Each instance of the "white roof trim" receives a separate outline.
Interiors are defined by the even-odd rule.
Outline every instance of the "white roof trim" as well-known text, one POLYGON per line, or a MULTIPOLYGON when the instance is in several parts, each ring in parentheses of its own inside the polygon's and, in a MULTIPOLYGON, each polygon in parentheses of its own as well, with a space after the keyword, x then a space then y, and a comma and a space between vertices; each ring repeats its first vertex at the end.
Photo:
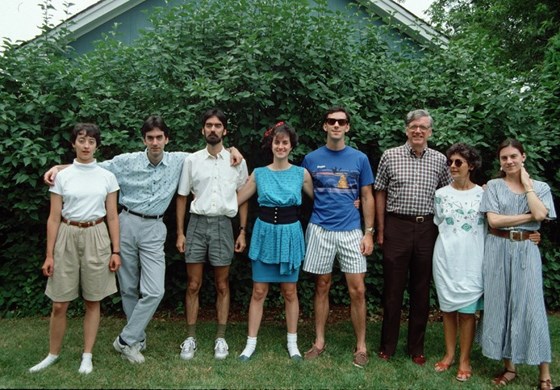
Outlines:
POLYGON ((400 5, 391 0, 364 0, 365 5, 373 8, 377 14, 383 17, 389 17, 401 24, 405 33, 415 38, 421 38, 431 44, 447 46, 449 42, 448 38, 444 35, 431 27, 429 24, 400 5))
POLYGON ((53 33, 63 26, 69 30, 73 38, 76 39, 90 32, 98 27, 142 3, 147 0, 102 0, 84 10, 65 21, 53 29, 48 33, 53 33))

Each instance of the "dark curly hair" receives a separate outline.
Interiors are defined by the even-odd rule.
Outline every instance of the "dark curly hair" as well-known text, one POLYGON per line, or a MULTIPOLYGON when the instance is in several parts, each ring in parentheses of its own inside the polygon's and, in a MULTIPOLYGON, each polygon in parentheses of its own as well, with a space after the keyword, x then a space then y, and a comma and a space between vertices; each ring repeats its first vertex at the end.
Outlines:
POLYGON ((481 157, 477 150, 471 146, 464 143, 454 143, 446 152, 447 159, 450 159, 452 155, 457 154, 464 158, 469 166, 473 169, 469 171, 469 175, 472 177, 474 171, 475 171, 481 167, 482 163, 481 157))

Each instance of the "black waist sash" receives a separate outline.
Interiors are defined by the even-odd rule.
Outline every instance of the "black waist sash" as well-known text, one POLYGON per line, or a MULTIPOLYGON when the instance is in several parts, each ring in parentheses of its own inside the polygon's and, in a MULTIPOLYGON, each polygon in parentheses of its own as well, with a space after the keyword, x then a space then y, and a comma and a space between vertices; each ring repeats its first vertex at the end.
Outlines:
POLYGON ((277 207, 268 207, 260 206, 259 211, 258 218, 265 222, 273 224, 288 224, 296 222, 299 220, 299 212, 300 208, 299 206, 277 207))

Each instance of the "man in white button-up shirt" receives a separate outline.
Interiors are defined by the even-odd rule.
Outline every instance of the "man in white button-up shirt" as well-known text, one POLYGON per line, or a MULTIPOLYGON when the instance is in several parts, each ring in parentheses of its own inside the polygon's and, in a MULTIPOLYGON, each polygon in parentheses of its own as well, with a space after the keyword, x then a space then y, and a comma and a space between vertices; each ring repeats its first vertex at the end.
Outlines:
POLYGON ((228 347, 224 337, 228 317, 230 300, 229 281, 229 269, 235 252, 242 252, 246 247, 245 234, 248 205, 247 201, 238 208, 237 199, 237 191, 247 182, 248 174, 246 163, 244 159, 238 166, 230 166, 230 154, 223 146, 223 138, 227 133, 227 118, 220 109, 210 109, 202 116, 202 132, 207 144, 205 148, 191 155, 185 160, 178 189, 177 206, 177 247, 180 253, 185 253, 187 276, 187 287, 185 300, 187 327, 187 338, 181 345, 181 359, 192 360, 196 351, 196 327, 199 305, 199 293, 203 277, 204 264, 207 259, 214 268, 214 274, 217 297, 216 307, 218 324, 214 350, 216 359, 225 359, 228 354, 228 347), (235 245, 231 220, 239 212, 240 229, 235 245), (186 237, 184 231, 187 198, 192 192, 193 198, 190 207, 190 215, 186 237))

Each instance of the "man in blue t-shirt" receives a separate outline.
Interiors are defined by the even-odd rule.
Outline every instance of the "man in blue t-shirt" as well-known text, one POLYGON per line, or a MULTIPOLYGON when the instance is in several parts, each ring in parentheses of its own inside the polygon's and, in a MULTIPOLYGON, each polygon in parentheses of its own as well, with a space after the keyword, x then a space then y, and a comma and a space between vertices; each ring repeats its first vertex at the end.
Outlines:
POLYGON ((343 107, 333 107, 324 115, 323 128, 327 135, 326 145, 307 155, 304 159, 302 166, 308 170, 313 177, 314 193, 313 211, 306 233, 307 250, 303 267, 304 271, 316 274, 316 284, 314 302, 315 328, 316 336, 314 344, 305 355, 306 360, 316 359, 325 349, 325 327, 329 311, 329 292, 331 284, 331 276, 335 258, 338 258, 340 267, 346 278, 351 302, 351 318, 357 339, 353 362, 356 367, 364 367, 368 361, 366 345, 366 312, 365 289, 366 256, 373 252, 374 200, 371 187, 374 181, 374 177, 368 158, 364 153, 345 145, 345 135, 350 129, 350 116, 343 107), (360 199, 365 228, 363 232, 359 210, 354 205, 354 200, 360 199))

